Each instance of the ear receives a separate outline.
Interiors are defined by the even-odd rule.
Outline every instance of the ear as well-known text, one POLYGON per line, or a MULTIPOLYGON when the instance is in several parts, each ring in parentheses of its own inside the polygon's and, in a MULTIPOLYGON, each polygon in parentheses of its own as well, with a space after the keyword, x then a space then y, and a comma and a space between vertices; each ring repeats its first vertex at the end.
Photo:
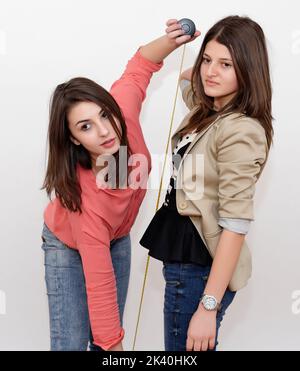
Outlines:
POLYGON ((76 145, 79 146, 81 143, 74 138, 73 136, 70 136, 70 140, 76 145))

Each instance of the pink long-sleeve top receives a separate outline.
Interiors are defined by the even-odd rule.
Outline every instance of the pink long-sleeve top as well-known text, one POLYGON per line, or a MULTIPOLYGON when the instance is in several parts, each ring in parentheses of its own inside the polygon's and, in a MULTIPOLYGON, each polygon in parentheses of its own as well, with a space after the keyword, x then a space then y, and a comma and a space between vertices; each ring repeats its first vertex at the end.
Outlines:
MULTIPOLYGON (((124 330, 121 326, 117 301, 117 294, 115 277, 110 252, 110 241, 124 236, 129 233, 134 222, 146 192, 145 187, 129 187, 125 189, 116 190, 99 188, 96 183, 96 178, 92 171, 85 169, 78 165, 77 170, 78 177, 82 191, 82 214, 71 212, 62 206, 57 197, 49 203, 44 213, 44 221, 55 236, 69 247, 77 249, 81 256, 86 284, 90 320, 95 344, 106 350, 120 342, 124 336, 124 330)), ((147 168, 143 176, 147 180, 151 167, 151 158, 145 143, 139 120, 142 103, 146 95, 146 90, 153 73, 159 70, 163 66, 145 59, 138 50, 130 61, 120 79, 112 85, 110 92, 120 106, 125 119, 129 144, 133 153, 144 155, 148 162, 147 168)))

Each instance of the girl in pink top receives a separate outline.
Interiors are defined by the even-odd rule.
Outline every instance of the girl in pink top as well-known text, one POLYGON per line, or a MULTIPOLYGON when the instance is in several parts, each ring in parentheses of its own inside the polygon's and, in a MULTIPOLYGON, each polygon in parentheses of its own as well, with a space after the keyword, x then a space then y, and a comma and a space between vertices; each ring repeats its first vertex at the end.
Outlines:
POLYGON ((124 334, 122 319, 128 284, 130 265, 130 239, 129 234, 146 191, 147 178, 151 168, 151 159, 145 143, 139 121, 140 112, 152 74, 161 68, 163 59, 181 45, 195 39, 201 33, 197 31, 194 37, 184 35, 184 31, 175 27, 177 20, 168 20, 166 35, 140 48, 129 62, 121 78, 113 84, 110 93, 94 82, 85 78, 75 78, 56 87, 51 104, 49 130, 49 154, 47 170, 43 187, 49 196, 54 193, 56 197, 50 202, 44 213, 43 246, 45 254, 46 279, 50 316, 51 350, 86 350, 89 340, 91 349, 122 350, 122 341, 124 334))

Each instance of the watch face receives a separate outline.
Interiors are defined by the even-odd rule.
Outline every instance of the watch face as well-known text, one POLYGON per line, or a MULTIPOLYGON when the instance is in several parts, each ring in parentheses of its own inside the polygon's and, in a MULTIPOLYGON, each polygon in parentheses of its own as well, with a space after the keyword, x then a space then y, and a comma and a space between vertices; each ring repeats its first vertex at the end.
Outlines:
POLYGON ((203 304, 205 308, 205 309, 210 310, 215 310, 217 306, 217 302, 215 298, 211 296, 204 296, 203 300, 203 304))

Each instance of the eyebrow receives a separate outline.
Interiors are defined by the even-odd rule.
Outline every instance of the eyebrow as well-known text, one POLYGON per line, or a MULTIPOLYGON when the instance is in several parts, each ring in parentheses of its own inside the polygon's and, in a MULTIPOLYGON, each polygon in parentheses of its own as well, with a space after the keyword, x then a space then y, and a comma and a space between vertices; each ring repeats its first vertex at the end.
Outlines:
MULTIPOLYGON (((232 60, 227 58, 221 58, 218 60, 224 61, 228 61, 232 62, 232 60)), ((206 56, 210 58, 212 58, 206 53, 204 53, 204 56, 206 56)))
MULTIPOLYGON (((84 119, 79 121, 74 125, 76 126, 81 123, 87 122, 91 119, 84 119)), ((99 112, 99 116, 103 111, 103 110, 102 108, 99 112)))

